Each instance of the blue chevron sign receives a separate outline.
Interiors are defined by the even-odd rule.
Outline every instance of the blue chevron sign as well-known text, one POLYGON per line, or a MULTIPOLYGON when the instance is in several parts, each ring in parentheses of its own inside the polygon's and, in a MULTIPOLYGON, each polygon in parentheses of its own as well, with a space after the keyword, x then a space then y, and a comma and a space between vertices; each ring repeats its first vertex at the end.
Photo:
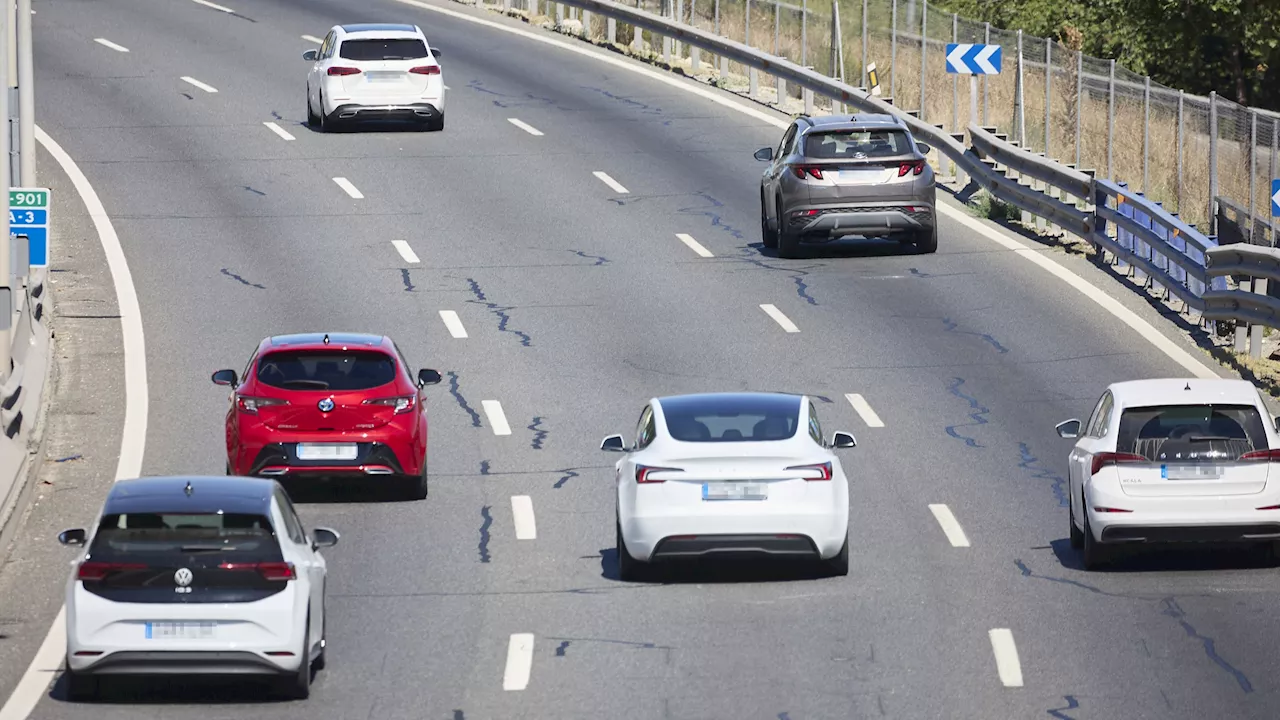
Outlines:
POLYGON ((1001 73, 1002 53, 1000 45, 970 44, 962 44, 950 43, 946 47, 946 67, 948 73, 967 74, 997 74, 1001 73))

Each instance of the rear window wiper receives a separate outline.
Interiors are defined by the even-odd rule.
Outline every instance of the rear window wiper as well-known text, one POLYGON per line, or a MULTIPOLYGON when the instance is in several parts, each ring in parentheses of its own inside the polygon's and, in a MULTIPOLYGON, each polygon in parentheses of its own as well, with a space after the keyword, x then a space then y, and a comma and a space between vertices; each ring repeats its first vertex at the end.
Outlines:
POLYGON ((210 552, 219 552, 227 550, 235 550, 237 546, 230 546, 222 544, 203 544, 199 545, 182 545, 179 551, 187 553, 210 552))
POLYGON ((1196 435, 1186 438, 1191 442, 1229 441, 1235 439, 1246 439, 1244 438, 1233 438, 1225 436, 1218 436, 1196 435))
POLYGON ((279 384, 283 386, 303 385, 317 387, 321 389, 328 389, 330 385, 327 381, 307 379, 297 379, 293 380, 288 380, 279 384))

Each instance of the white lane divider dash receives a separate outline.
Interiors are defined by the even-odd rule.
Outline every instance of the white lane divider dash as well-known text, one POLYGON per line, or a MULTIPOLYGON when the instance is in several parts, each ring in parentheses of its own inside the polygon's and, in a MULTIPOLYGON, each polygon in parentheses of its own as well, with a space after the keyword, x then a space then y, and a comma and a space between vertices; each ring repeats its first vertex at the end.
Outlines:
POLYGON ((524 540, 536 539, 536 530, 535 517, 531 497, 526 495, 519 495, 511 498, 514 523, 517 539, 524 540))
POLYGON ((683 233, 677 233, 677 238, 683 242, 687 246, 700 256, 706 258, 714 257, 712 253, 694 239, 691 235, 683 233))
POLYGON ((351 197, 355 199, 360 199, 364 198, 363 194, 347 179, 344 177, 336 177, 331 179, 351 197))
POLYGON ((300 36, 303 39, 316 44, 323 44, 323 39, 310 35, 305 34, 300 36))
POLYGON ((796 333, 800 332, 799 328, 784 314, 775 306, 771 304, 761 304, 759 307, 774 320, 788 333, 796 333))
POLYGON ((217 10, 225 13, 234 14, 233 10, 224 6, 216 4, 207 0, 191 0, 197 4, 217 10))
POLYGON ((442 310, 438 313, 452 337, 460 339, 469 337, 456 311, 448 310, 442 310))
POLYGON ((602 171, 594 171, 592 174, 616 192, 628 195, 629 191, 606 173, 602 171))
POLYGON ((969 547, 970 543, 962 528, 948 506, 944 504, 932 504, 928 506, 947 538, 953 547, 969 547))
POLYGON ((180 79, 208 93, 218 93, 217 89, 200 81, 188 76, 182 76, 180 79))
POLYGON ((857 393, 848 393, 846 398, 853 408, 859 415, 864 422, 870 427, 884 427, 884 424, 863 396, 857 393))
POLYGON ((402 258, 407 262, 412 264, 416 264, 420 263, 420 259, 409 245, 407 241, 401 240, 392 240, 391 242, 402 258))
POLYGON ((534 136, 543 136, 543 133, 530 125, 516 118, 508 118, 508 122, 534 136))
POLYGON ((1006 687, 1023 687, 1023 679, 1017 650, 1011 630, 1000 628, 989 630, 989 635, 996 661, 998 673, 1002 684, 1006 687))
POLYGON ((291 141, 295 140, 295 137, 280 127, 276 122, 266 121, 263 124, 274 133, 286 141, 291 141))
POLYGON ((104 38, 95 38, 94 41, 99 44, 118 52, 125 53, 130 52, 129 49, 104 38))
POLYGON ((530 633, 517 633, 510 636, 507 658, 503 679, 503 690, 508 691, 515 691, 527 689, 531 670, 533 653, 534 635, 530 633))
POLYGON ((489 421, 495 435, 510 435, 511 431, 500 402, 496 400, 482 400, 482 406, 489 421))

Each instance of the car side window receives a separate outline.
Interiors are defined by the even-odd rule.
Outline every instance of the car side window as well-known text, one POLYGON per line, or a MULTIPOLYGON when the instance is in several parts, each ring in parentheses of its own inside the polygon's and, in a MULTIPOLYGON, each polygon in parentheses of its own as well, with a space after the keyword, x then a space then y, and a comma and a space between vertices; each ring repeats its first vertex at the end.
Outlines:
POLYGON ((812 439, 819 445, 823 445, 823 435, 817 415, 815 406, 810 400, 809 407, 809 433, 812 439))
POLYGON ((248 380, 252 372, 257 353, 256 347, 255 349, 251 354, 241 375, 240 376, 240 380, 242 383, 248 380))
POLYGON ((651 406, 646 406, 642 412, 637 427, 637 433, 636 450, 646 448, 653 440, 656 433, 654 414, 651 406))
POLYGON ((1095 404, 1094 408, 1083 428, 1083 435, 1091 436, 1098 422, 1102 406, 1108 393, 1104 393, 1095 404))
POLYGON ((335 33, 331 30, 326 36, 322 45, 319 57, 322 60, 332 57, 334 49, 335 33))
POLYGON ((1110 427, 1111 414, 1114 406, 1113 396, 1109 392, 1104 395, 1102 407, 1100 409, 1100 415, 1097 430, 1094 436, 1100 438, 1108 434, 1110 427))
POLYGON ((797 125, 794 123, 788 127, 781 140, 774 158, 779 160, 787 155, 787 150, 792 143, 797 131, 797 125))
POLYGON ((306 543, 306 537, 300 520, 288 496, 278 487, 275 492, 275 497, 284 520, 287 536, 296 544, 300 545, 306 543))

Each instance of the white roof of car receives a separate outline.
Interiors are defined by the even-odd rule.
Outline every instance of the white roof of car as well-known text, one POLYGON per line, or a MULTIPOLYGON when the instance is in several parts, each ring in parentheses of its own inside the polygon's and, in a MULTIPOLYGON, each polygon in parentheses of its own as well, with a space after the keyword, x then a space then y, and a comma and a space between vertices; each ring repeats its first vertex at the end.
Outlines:
POLYGON ((420 30, 415 25, 385 23, 381 24, 371 23, 340 25, 344 39, 364 39, 368 38, 391 39, 414 39, 421 38, 420 30))
POLYGON ((1117 405, 1123 407, 1182 404, 1207 404, 1212 403, 1250 405, 1257 405, 1259 401, 1258 391, 1253 384, 1245 380, 1220 378, 1205 379, 1199 378, 1162 378, 1119 382, 1109 385, 1117 405))

